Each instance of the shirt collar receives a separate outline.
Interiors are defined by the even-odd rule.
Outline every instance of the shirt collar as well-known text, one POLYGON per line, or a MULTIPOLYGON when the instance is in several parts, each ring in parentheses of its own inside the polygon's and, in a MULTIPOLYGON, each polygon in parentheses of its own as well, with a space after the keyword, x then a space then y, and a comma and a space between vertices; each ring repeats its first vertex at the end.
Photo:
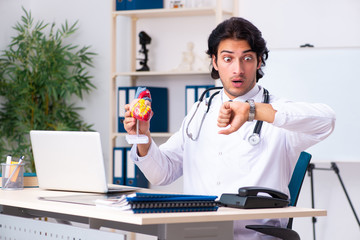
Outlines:
MULTIPOLYGON (((234 99, 232 100, 235 101, 241 101, 243 102, 249 99, 254 99, 259 92, 260 92, 261 88, 260 86, 256 84, 250 91, 245 94, 234 99)), ((224 103, 225 102, 230 100, 230 98, 225 94, 224 89, 221 90, 221 95, 224 103)))

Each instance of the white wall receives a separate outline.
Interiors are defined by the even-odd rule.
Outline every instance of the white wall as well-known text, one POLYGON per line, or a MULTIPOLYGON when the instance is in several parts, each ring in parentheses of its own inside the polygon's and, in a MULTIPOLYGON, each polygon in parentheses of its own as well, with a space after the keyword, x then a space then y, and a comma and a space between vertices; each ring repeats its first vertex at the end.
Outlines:
POLYGON ((60 1, 52 0, 0 0, 0 50, 5 50, 12 38, 16 34, 12 27, 16 22, 20 21, 23 14, 22 5, 28 11, 30 10, 35 21, 39 20, 43 20, 50 23, 55 22, 59 28, 67 19, 70 25, 79 19, 78 30, 70 39, 76 44, 83 46, 91 46, 90 50, 98 54, 94 58, 94 68, 89 68, 90 75, 94 76, 92 82, 97 88, 87 95, 84 95, 83 101, 79 101, 77 105, 86 108, 80 113, 85 121, 90 124, 94 124, 94 129, 100 132, 103 146, 105 159, 108 160, 109 128, 109 102, 110 56, 110 20, 111 0, 86 0, 64 0, 60 1))
MULTIPOLYGON (((53 21, 60 25, 66 18, 70 23, 79 20, 79 30, 72 38, 75 43, 92 46, 91 50, 98 53, 94 60, 95 68, 89 70, 94 77, 93 83, 98 87, 79 104, 87 108, 80 113, 88 123, 94 123, 94 128, 101 133, 105 159, 108 159, 109 133, 109 95, 110 63, 110 16, 111 0, 64 0, 60 1, 50 0, 0 0, 0 50, 5 49, 14 33, 12 27, 22 14, 21 6, 31 10, 34 18, 52 22, 53 21)), ((240 6, 239 13, 255 23, 263 32, 269 46, 273 48, 286 47, 296 47, 301 44, 309 42, 317 46, 327 47, 342 46, 351 47, 360 46, 360 29, 357 25, 360 21, 360 6, 358 1, 352 0, 318 0, 314 1, 308 0, 299 2, 280 0, 269 1, 265 0, 239 0, 240 6)), ((334 173, 315 171, 316 207, 328 209, 328 217, 319 217, 317 226, 317 240, 359 239, 360 235, 358 227, 334 173)), ((176 67, 189 39, 180 33, 188 28, 183 19, 179 25, 176 20, 160 21, 162 31, 152 25, 150 21, 143 22, 143 28, 151 33, 153 38, 152 48, 150 49, 151 67, 161 70, 176 67), (164 41, 159 45, 160 37, 174 27, 180 34, 169 35, 170 41, 164 41)), ((359 212, 360 207, 358 201, 360 197, 358 173, 360 169, 359 164, 351 163, 343 163, 339 166, 355 208, 359 212)), ((206 48, 206 38, 213 25, 212 19, 203 20, 196 18, 191 24, 194 34, 200 34, 190 40, 195 41, 195 48, 196 54, 203 54, 206 48)), ((152 80, 155 85, 166 85, 171 87, 170 94, 179 94, 178 88, 187 82, 202 83, 212 81, 202 78, 193 80, 174 77, 165 81, 161 79, 152 80)), ((303 239, 312 239, 311 218, 295 219, 294 228, 299 231, 303 239)), ((311 207, 310 199, 309 179, 306 178, 298 206, 311 207)), ((181 180, 167 188, 174 191, 180 191, 182 184, 181 180)), ((128 32, 128 21, 120 18, 120 22, 126 27, 122 36, 126 39, 128 32)), ((173 119, 170 127, 173 132, 179 125, 179 120, 173 119)), ((125 60, 119 68, 125 68, 129 65, 126 51, 125 60)), ((340 81, 350 85, 356 83, 353 78, 340 81)))

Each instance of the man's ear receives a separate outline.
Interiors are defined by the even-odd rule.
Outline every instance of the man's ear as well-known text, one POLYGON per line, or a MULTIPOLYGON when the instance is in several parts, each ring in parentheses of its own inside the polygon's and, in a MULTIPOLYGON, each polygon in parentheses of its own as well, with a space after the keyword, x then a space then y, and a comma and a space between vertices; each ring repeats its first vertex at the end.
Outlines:
POLYGON ((258 60, 258 64, 257 69, 260 69, 262 62, 261 58, 259 56, 258 60))
POLYGON ((215 70, 218 71, 217 63, 217 59, 215 55, 212 55, 212 64, 215 70))

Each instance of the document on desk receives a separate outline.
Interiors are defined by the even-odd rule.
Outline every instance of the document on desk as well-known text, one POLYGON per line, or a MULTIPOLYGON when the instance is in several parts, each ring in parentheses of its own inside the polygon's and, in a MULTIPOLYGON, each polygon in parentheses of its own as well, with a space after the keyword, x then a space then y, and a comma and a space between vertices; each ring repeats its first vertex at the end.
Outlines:
POLYGON ((78 195, 80 194, 68 195, 64 196, 48 197, 39 197, 40 200, 53 201, 58 202, 62 202, 76 204, 89 205, 96 206, 95 201, 98 199, 106 199, 110 197, 125 195, 122 193, 123 194, 117 193, 113 193, 115 194, 84 194, 78 195))

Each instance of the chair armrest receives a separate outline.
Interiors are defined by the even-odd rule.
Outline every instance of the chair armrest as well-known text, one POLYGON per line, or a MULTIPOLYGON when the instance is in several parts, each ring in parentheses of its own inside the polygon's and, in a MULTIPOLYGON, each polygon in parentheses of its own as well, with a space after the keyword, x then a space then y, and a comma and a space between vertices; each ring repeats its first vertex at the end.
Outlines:
POLYGON ((300 238, 299 234, 295 231, 291 229, 278 227, 273 226, 269 225, 246 225, 246 226, 247 229, 251 229, 258 232, 271 236, 277 237, 284 240, 300 240, 300 238))

